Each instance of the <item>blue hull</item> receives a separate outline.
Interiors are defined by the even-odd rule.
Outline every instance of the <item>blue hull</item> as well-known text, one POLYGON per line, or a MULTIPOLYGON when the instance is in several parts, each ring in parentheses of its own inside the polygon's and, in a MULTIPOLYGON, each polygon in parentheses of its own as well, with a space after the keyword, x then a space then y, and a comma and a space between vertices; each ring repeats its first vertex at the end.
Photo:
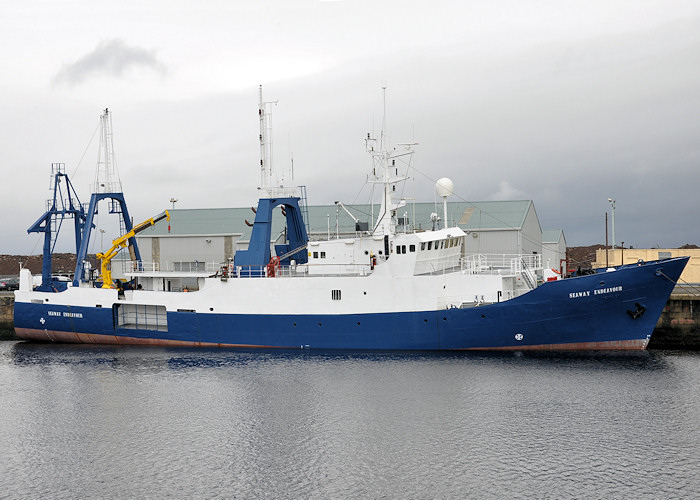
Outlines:
POLYGON ((15 303, 15 326, 18 337, 27 339, 66 342, 173 345, 228 345, 232 346, 339 349, 416 350, 497 349, 642 349, 646 347, 658 319, 689 258, 685 257, 622 267, 615 271, 545 283, 529 293, 505 302, 469 308, 410 312, 363 314, 266 315, 167 312, 167 331, 121 328, 117 325, 115 312, 109 308, 65 306, 20 302, 15 303))

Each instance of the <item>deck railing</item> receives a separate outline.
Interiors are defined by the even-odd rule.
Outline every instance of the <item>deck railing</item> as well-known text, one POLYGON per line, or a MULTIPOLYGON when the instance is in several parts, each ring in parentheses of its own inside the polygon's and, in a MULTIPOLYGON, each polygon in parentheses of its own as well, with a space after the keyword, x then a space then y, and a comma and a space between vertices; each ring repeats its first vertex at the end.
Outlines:
MULTIPOLYGON (((433 261, 417 261, 415 272, 419 274, 442 274, 460 270, 473 274, 496 274, 507 273, 512 274, 533 273, 542 270, 542 256, 538 254, 519 255, 515 254, 471 254, 461 258, 453 256, 433 261)), ((124 271, 131 274, 155 272, 188 273, 207 273, 211 275, 220 275, 224 274, 228 277, 268 276, 271 269, 269 265, 243 266, 234 267, 225 263, 213 262, 168 262, 164 269, 156 262, 145 261, 141 262, 124 261, 124 271)), ((369 263, 355 264, 322 264, 309 264, 290 266, 275 266, 275 276, 285 277, 318 276, 366 276, 372 274, 373 271, 369 263)))
POLYGON ((506 271, 512 274, 517 274, 522 273, 526 270, 533 271, 537 271, 542 270, 542 256, 539 254, 470 254, 462 258, 461 266, 464 271, 472 273, 501 273, 506 271))
POLYGON ((217 272, 223 264, 216 262, 206 262, 202 261, 186 262, 167 262, 163 269, 158 262, 144 261, 139 262, 127 261, 123 261, 123 268, 124 272, 133 273, 139 273, 156 272, 160 271, 169 272, 200 273, 205 272, 213 274, 217 272))

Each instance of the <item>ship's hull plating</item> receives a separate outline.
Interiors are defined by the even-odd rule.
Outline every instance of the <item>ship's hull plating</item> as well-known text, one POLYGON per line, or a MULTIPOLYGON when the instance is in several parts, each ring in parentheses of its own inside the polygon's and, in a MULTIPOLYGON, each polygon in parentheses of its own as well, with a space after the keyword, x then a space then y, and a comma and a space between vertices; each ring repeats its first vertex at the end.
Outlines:
POLYGON ((477 307, 362 314, 258 314, 167 311, 167 327, 166 331, 119 327, 113 307, 84 307, 21 301, 15 301, 15 328, 19 338, 43 341, 84 343, 209 346, 400 350, 519 349, 644 349, 673 288, 687 262, 686 257, 621 268, 616 271, 546 283, 532 291, 513 300, 477 307))

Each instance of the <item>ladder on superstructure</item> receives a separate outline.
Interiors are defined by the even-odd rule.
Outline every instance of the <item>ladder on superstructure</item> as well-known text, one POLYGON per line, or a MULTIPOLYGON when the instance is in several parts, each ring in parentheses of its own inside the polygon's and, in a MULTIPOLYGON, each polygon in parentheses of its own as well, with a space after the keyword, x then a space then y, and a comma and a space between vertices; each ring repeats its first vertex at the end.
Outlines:
POLYGON ((536 282, 532 272, 531 272, 524 259, 522 257, 520 260, 522 268, 521 274, 524 280, 528 286, 531 290, 536 288, 536 282))
POLYGON ((300 207, 302 214, 303 219, 306 227, 307 234, 310 234, 310 221, 308 207, 307 195, 306 190, 306 185, 301 185, 303 186, 298 186, 300 197, 300 207))

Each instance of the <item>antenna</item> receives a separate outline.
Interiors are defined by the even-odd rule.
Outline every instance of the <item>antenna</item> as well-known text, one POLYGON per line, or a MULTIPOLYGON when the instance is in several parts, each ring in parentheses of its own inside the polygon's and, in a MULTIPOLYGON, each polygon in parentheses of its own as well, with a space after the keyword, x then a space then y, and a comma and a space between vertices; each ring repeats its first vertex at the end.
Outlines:
POLYGON ((384 151, 385 145, 385 133, 387 129, 386 118, 386 95, 387 87, 385 83, 382 87, 383 105, 383 109, 382 126, 380 134, 380 149, 384 151))
POLYGON ((259 87, 259 101, 260 139, 261 157, 260 161, 261 173, 261 181, 260 188, 269 192, 269 189, 272 185, 272 154, 271 113, 267 112, 268 107, 271 102, 264 102, 263 97, 262 84, 259 87))
POLYGON ((396 210, 406 204, 405 198, 398 201, 394 200, 396 183, 407 180, 407 175, 399 175, 397 161, 402 161, 404 157, 412 157, 414 143, 408 143, 398 144, 391 150, 386 132, 386 84, 382 88, 383 96, 383 109, 382 128, 378 139, 373 137, 368 132, 366 140, 366 149, 372 158, 372 171, 369 183, 382 186, 382 195, 380 213, 374 224, 373 233, 378 234, 389 235, 395 231, 395 220, 396 210))
POLYGON ((267 193, 269 197, 286 196, 296 196, 297 191, 296 188, 285 188, 284 183, 284 176, 280 179, 274 175, 273 158, 272 121, 270 109, 270 105, 279 103, 276 101, 263 101, 262 84, 259 89, 260 150, 261 154, 260 165, 260 169, 261 179, 259 188, 267 193))

